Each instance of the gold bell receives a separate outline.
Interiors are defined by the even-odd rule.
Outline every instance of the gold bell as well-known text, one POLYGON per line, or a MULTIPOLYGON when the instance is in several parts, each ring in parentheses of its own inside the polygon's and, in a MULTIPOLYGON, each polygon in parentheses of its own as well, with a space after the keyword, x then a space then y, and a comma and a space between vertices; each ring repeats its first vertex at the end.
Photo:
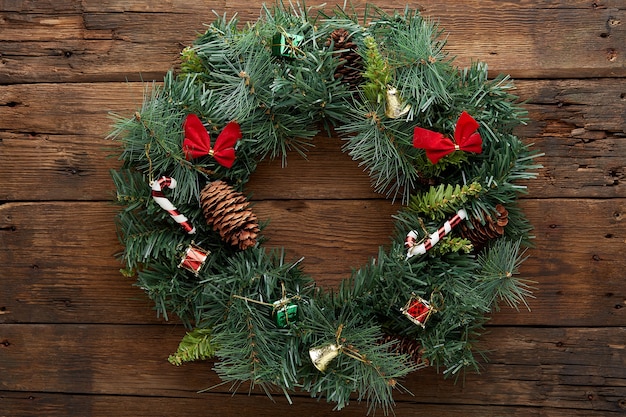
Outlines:
POLYGON ((411 108, 411 104, 404 104, 402 101, 396 88, 388 84, 386 92, 386 116, 390 118, 395 119, 399 118, 407 114, 411 108))
POLYGON ((338 356, 341 351, 341 348, 335 344, 330 344, 322 346, 314 347, 309 350, 310 357, 314 366, 320 371, 323 372, 325 371, 328 365, 334 358, 338 356))

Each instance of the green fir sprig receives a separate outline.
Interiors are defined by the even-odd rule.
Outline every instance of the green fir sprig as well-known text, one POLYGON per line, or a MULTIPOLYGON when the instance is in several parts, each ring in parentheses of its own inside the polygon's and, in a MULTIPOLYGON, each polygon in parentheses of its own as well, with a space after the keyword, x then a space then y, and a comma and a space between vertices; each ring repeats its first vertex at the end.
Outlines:
POLYGON ((485 252, 479 255, 478 261, 481 266, 481 272, 478 278, 479 290, 483 292, 485 299, 489 300, 496 310, 498 309, 499 301, 503 301, 509 306, 517 309, 521 304, 530 310, 526 300, 532 296, 533 281, 519 277, 519 268, 525 258, 524 251, 521 247, 521 242, 501 239, 497 241, 485 252))

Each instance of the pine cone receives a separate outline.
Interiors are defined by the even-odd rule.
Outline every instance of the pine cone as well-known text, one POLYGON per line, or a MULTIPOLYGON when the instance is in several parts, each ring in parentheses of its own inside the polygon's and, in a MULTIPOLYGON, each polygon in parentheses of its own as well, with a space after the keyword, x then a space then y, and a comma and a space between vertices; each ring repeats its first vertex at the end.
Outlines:
POLYGON ((340 62, 335 71, 335 79, 341 78, 343 82, 349 85, 354 91, 363 80, 362 76, 363 68, 362 58, 357 51, 357 45, 351 41, 349 32, 345 29, 336 29, 331 34, 326 43, 327 47, 333 44, 333 50, 338 51, 334 54, 340 58, 340 62))
POLYGON ((411 361, 418 365, 428 365, 428 362, 422 358, 422 350, 421 346, 417 340, 406 337, 391 335, 385 335, 380 344, 394 341, 398 342, 390 346, 389 353, 405 354, 409 355, 411 361))
POLYGON ((504 234, 504 228, 508 223, 508 212, 504 206, 498 203, 495 208, 495 219, 489 214, 484 214, 485 224, 482 224, 478 218, 471 218, 470 222, 473 227, 471 227, 464 223, 461 224, 460 230, 463 237, 470 240, 474 246, 476 250, 480 250, 490 239, 498 238, 504 234))
POLYGON ((218 231, 223 240, 232 245, 237 246, 242 250, 255 245, 257 236, 260 231, 257 218, 249 207, 249 203, 245 196, 239 192, 235 191, 232 187, 223 181, 217 180, 204 187, 200 194, 201 205, 204 215, 208 224, 213 227, 213 230, 218 231))

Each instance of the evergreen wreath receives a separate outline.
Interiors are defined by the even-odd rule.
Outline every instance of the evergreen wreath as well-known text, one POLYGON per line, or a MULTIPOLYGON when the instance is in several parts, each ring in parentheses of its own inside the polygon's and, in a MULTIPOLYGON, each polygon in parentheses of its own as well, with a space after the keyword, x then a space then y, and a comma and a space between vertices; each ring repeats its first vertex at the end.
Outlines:
POLYGON ((532 230, 515 200, 526 187, 515 182, 536 177, 535 153, 511 132, 525 117, 507 75, 488 80, 486 64, 478 62, 460 70, 446 54, 438 25, 409 9, 393 15, 368 5, 362 24, 355 13, 339 7, 329 12, 279 5, 263 9, 258 22, 241 27, 236 19, 217 18, 183 53, 179 72, 169 71, 161 85, 150 86, 141 109, 130 118, 118 116, 110 136, 121 143, 121 169, 112 171, 120 210, 117 218, 125 275, 136 279, 165 318, 176 314, 190 329, 169 361, 174 364, 216 357, 214 368, 223 381, 282 391, 290 402, 293 391, 308 391, 312 397, 325 397, 341 410, 353 395, 387 412, 393 404, 392 389, 402 389, 401 378, 425 366, 435 366, 446 375, 458 375, 463 368, 478 368, 476 344, 489 314, 502 302, 517 308, 531 295, 530 282, 517 274, 532 230), (293 148, 304 155, 320 128, 335 130, 345 142, 344 149, 368 171, 375 190, 403 204, 396 216, 395 237, 370 262, 355 270, 335 292, 321 290, 284 251, 263 249, 260 224, 242 190, 261 159, 283 157, 293 148))

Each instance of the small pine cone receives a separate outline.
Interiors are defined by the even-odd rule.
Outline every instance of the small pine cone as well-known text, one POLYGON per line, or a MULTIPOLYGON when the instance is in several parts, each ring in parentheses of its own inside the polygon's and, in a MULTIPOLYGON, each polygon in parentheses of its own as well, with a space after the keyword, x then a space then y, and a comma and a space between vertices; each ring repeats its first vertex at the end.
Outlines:
POLYGON ((345 29, 336 29, 331 33, 330 38, 326 41, 326 46, 333 44, 333 48, 336 52, 336 55, 340 57, 340 62, 335 71, 335 78, 341 78, 343 82, 349 85, 352 89, 356 90, 358 86, 363 80, 362 76, 363 68, 362 58, 357 51, 358 48, 356 44, 350 40, 350 33, 345 29))
POLYGON ((218 232, 224 241, 243 250, 256 244, 256 239, 260 231, 257 218, 249 207, 249 203, 245 196, 239 192, 235 191, 232 187, 223 181, 217 180, 204 187, 200 194, 201 206, 207 222, 214 230, 218 232))
POLYGON ((439 185, 439 181, 435 178, 426 176, 427 175, 420 171, 417 171, 418 176, 417 181, 418 184, 425 187, 433 187, 439 185))
POLYGON ((470 218, 471 227, 466 224, 461 224, 461 234, 464 238, 469 239, 477 250, 480 250, 489 240, 497 238, 504 234, 504 228, 508 223, 508 212, 504 206, 498 203, 495 208, 495 221, 491 214, 485 214, 485 224, 482 224, 478 218, 470 218))
POLYGON ((406 337, 391 335, 385 335, 380 344, 395 341, 397 343, 391 344, 389 349, 390 353, 403 354, 407 354, 414 363, 421 366, 428 365, 428 361, 422 358, 422 353, 423 351, 421 346, 417 340, 406 337))

